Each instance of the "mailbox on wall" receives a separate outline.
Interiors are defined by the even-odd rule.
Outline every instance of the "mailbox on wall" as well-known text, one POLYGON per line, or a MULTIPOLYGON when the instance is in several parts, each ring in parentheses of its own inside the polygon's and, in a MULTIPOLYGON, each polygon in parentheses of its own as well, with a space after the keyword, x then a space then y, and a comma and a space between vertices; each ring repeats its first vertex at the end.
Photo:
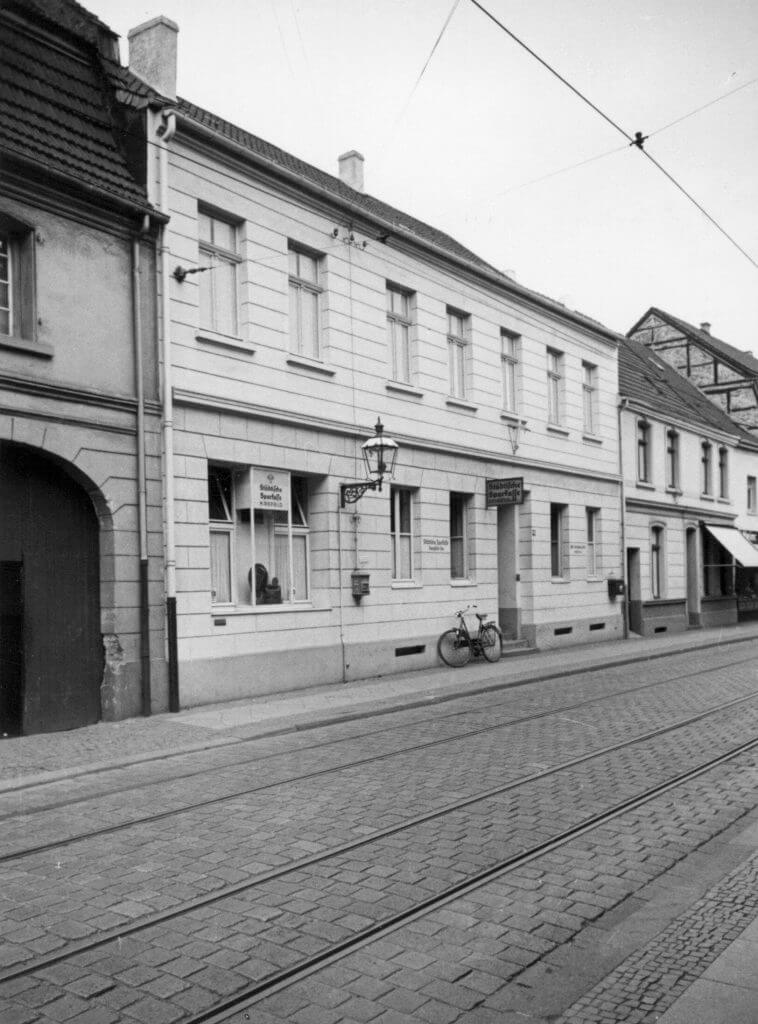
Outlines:
POLYGON ((625 596, 625 583, 623 579, 617 578, 610 578, 607 580, 608 586, 608 592, 609 598, 613 599, 619 596, 625 596))
POLYGON ((351 573, 352 589, 352 595, 358 602, 364 596, 370 594, 370 577, 368 573, 358 572, 351 573))

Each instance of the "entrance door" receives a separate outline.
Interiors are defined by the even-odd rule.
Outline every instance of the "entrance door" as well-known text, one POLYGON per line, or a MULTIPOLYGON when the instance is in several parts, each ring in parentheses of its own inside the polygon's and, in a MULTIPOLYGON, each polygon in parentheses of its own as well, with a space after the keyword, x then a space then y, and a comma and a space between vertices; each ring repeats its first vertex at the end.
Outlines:
POLYGON ((0 562, 0 737, 19 735, 21 730, 23 691, 23 624, 22 563, 15 561, 0 562))
POLYGON ((641 583, 640 574, 640 550, 636 548, 627 548, 627 573, 628 589, 629 629, 633 632, 641 634, 643 626, 642 617, 641 583))
POLYGON ((498 592, 498 621, 505 639, 518 639, 520 632, 520 620, 519 616, 517 574, 518 570, 517 543, 517 532, 518 510, 516 505, 504 505, 497 508, 497 526, 498 592))
POLYGON ((688 625, 693 628, 701 625, 699 573, 698 568, 698 531, 694 528, 687 528, 686 533, 686 581, 688 625))
POLYGON ((9 617, 6 627, 9 631, 23 629, 23 665, 11 670, 12 686, 21 706, 14 711, 12 698, 1 706, 7 722, 0 731, 15 731, 25 734, 63 730, 97 722, 100 717, 100 687, 104 663, 100 628, 98 523, 88 494, 53 462, 28 449, 4 443, 0 448, 0 559, 6 566, 2 578, 2 609, 9 617), (22 626, 17 622, 23 608, 22 626))

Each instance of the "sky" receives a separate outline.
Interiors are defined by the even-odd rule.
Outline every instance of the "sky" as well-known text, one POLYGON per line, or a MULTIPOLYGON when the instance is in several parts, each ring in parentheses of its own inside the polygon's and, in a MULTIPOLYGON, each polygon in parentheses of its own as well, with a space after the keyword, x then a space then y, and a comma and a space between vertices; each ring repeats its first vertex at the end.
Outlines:
POLYGON ((127 30, 161 13, 179 24, 178 94, 334 175, 339 154, 355 148, 365 156, 365 191, 444 231, 518 281, 624 334, 652 304, 696 325, 708 320, 713 334, 741 349, 758 351, 758 4, 750 0, 481 0, 483 5, 626 133, 651 135, 644 148, 680 183, 748 255, 741 253, 646 157, 467 0, 188 0, 84 0, 84 5, 121 36, 121 60, 128 63, 127 30), (451 11, 452 16, 420 80, 419 76, 451 11), (706 104, 712 105, 670 127, 664 127, 706 104))

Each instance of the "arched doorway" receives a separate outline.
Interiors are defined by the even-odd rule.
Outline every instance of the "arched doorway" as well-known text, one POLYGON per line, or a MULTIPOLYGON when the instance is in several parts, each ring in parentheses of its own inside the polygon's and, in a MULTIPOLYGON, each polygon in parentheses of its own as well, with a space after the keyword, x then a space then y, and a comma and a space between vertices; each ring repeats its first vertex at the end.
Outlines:
POLYGON ((101 711, 100 688, 103 671, 103 652, 100 628, 99 573, 99 525, 89 495, 77 482, 43 454, 18 445, 0 442, 0 672, 0 734, 17 735, 72 729, 99 721, 101 711))

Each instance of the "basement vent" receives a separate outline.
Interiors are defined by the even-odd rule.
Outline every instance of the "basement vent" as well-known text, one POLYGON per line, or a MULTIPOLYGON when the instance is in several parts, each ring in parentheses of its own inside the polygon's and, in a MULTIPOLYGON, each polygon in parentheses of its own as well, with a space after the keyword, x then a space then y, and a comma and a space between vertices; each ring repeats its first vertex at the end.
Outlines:
POLYGON ((591 631, 604 630, 606 625, 605 622, 601 622, 597 623, 593 623, 589 625, 589 630, 591 631))
POLYGON ((655 627, 654 632, 657 634, 666 632, 668 627, 666 626, 658 626, 660 627, 655 627))
POLYGON ((554 630, 554 635, 558 636, 559 635, 565 635, 573 633, 573 627, 559 627, 554 630))
POLYGON ((424 653, 426 649, 426 645, 414 645, 410 646, 395 648, 395 657, 401 657, 424 653))
POLYGON ((227 622, 226 618, 214 618, 213 622, 214 626, 226 626, 227 622))

